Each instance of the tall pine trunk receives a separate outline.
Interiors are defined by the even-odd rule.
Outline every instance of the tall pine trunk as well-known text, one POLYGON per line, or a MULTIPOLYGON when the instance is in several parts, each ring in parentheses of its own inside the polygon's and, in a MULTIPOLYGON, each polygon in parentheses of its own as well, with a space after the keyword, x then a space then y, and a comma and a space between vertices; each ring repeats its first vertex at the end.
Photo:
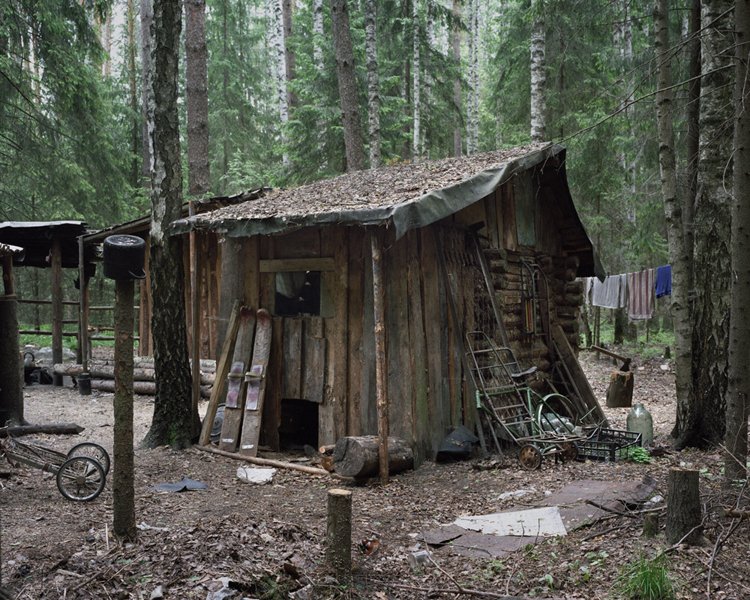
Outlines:
POLYGON ((368 128, 370 168, 376 168, 380 166, 381 160, 380 116, 380 95, 377 50, 377 5, 376 0, 365 0, 366 50, 366 60, 368 95, 368 128))
POLYGON ((152 423, 144 442, 149 448, 167 444, 175 448, 183 448, 190 445, 194 425, 191 392, 191 376, 188 359, 184 291, 184 278, 182 240, 177 236, 169 236, 167 230, 170 224, 181 216, 182 192, 182 181, 177 98, 181 13, 180 0, 155 0, 153 20, 153 92, 149 106, 149 129, 153 154, 151 181, 152 214, 150 236, 150 262, 153 305, 152 328, 156 377, 156 393, 152 423))
POLYGON ((205 24, 205 0, 185 0, 186 24, 185 38, 186 68, 187 139, 188 169, 188 189, 190 196, 199 196, 209 191, 210 187, 208 110, 207 52, 205 24))
POLYGON ((530 51, 531 93, 530 109, 531 117, 530 121, 531 125, 530 137, 533 142, 540 142, 546 140, 546 50, 544 14, 544 0, 532 0, 531 4, 533 16, 530 51))
POLYGON ((725 426, 725 396, 727 388, 727 356, 730 302, 731 262, 730 256, 731 206, 729 193, 731 177, 731 147, 732 109, 725 92, 731 84, 731 41, 732 21, 730 0, 707 0, 703 2, 702 19, 703 27, 701 52, 702 68, 698 181, 699 192, 694 215, 694 291, 695 299, 691 313, 692 326, 692 388, 688 401, 677 404, 676 447, 706 447, 715 445, 723 441, 725 426))
POLYGON ((365 161, 360 119, 353 50, 350 30, 347 0, 331 0, 331 10, 333 29, 333 38, 336 61, 337 76, 343 127, 346 158, 346 170, 350 172, 363 169, 365 161))
POLYGON ((734 149, 734 194, 732 210, 732 264, 731 311, 729 338, 725 449, 725 477, 729 480, 742 480, 747 477, 748 401, 750 394, 750 378, 747 371, 747 362, 750 355, 750 115, 747 108, 750 95, 747 89, 750 31, 750 0, 738 0, 735 4, 735 80, 734 103, 735 110, 734 149))
POLYGON ((421 72, 420 57, 420 31, 419 0, 412 0, 412 100, 412 160, 417 163, 420 159, 420 153, 421 147, 420 143, 421 127, 421 85, 420 76, 421 72))

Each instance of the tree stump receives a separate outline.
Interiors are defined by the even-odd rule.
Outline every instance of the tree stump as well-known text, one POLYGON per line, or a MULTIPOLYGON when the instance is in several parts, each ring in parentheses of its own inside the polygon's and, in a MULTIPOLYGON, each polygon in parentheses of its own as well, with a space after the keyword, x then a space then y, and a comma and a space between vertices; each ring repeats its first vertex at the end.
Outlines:
MULTIPOLYGON (((338 440, 335 446, 333 454, 333 464, 335 472, 345 477, 363 478, 375 476, 379 471, 379 438, 375 436, 360 436, 358 437, 345 437, 338 440)), ((414 456, 411 448, 403 439, 388 437, 388 470, 391 475, 413 468, 414 462, 414 456)))
POLYGON ((692 545, 696 545, 702 542, 702 515, 699 488, 699 471, 674 468, 669 471, 667 493, 666 538, 669 545, 681 542, 692 545))
POLYGON ((618 370, 612 372, 606 398, 606 405, 610 408, 631 407, 634 384, 633 371, 622 371, 618 370))
POLYGON ((340 582, 348 581, 351 575, 351 565, 352 495, 351 491, 340 489, 330 489, 328 494, 326 543, 326 561, 340 582))

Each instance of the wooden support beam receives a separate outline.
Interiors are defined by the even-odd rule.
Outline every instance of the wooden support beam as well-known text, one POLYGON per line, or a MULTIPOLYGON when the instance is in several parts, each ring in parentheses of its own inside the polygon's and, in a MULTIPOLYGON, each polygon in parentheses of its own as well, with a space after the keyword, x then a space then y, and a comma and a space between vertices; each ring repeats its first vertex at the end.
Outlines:
POLYGON ((388 461, 388 442, 389 424, 388 417, 386 344, 385 333, 385 307, 383 283, 384 279, 381 241, 379 232, 376 228, 370 232, 373 280, 373 299, 376 377, 376 401, 378 420, 379 454, 379 472, 381 485, 387 485, 389 476, 388 461))
MULTIPOLYGON (((190 270, 190 296, 192 335, 191 340, 192 374, 192 408, 194 416, 194 422, 198 420, 198 407, 201 396, 200 365, 201 327, 201 309, 200 305, 201 293, 201 281, 198 275, 199 267, 199 247, 196 231, 191 231, 189 235, 190 270)), ((195 213, 194 201, 189 202, 189 213, 192 217, 195 213)))
MULTIPOLYGON (((53 363, 58 363, 62 362, 63 353, 62 349, 63 327, 62 266, 62 262, 61 243, 59 238, 55 237, 52 241, 51 252, 51 286, 52 308, 52 355, 53 363)), ((53 374, 53 385, 62 387, 63 381, 61 376, 53 374)))

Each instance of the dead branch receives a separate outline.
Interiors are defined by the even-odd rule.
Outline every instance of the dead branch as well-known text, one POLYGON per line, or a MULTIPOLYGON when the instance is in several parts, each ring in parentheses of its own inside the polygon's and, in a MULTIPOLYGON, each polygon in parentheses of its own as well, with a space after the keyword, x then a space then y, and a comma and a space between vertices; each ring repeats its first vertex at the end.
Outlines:
MULTIPOLYGON (((384 587, 389 587, 428 593, 429 594, 449 594, 454 595, 461 594, 479 597, 496 599, 497 600, 528 600, 528 596, 521 596, 501 594, 492 592, 461 587, 459 590, 455 589, 431 588, 379 581, 378 583, 384 587)), ((537 600, 558 600, 555 598, 541 598, 537 600)))
POLYGON ((253 464, 293 470, 313 475, 322 475, 330 477, 332 474, 323 469, 281 461, 247 456, 237 453, 232 453, 216 449, 209 446, 192 446, 196 449, 201 451, 215 454, 236 460, 244 461, 253 464))

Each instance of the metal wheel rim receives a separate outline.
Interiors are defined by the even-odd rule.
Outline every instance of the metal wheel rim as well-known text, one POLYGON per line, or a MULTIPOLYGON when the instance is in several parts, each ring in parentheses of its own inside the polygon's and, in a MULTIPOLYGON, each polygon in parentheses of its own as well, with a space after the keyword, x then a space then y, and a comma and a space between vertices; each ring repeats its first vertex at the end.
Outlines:
POLYGON ((522 468, 529 471, 538 469, 541 467, 542 459, 542 454, 539 448, 530 444, 520 447, 518 458, 522 468))
POLYGON ((105 474, 103 468, 99 462, 89 456, 77 456, 65 461, 58 471, 56 479, 58 489, 65 498, 76 501, 89 501, 95 499, 103 491, 105 484, 105 474))
POLYGON ((579 454, 578 449, 575 443, 571 442, 564 442, 558 445, 559 451, 559 455, 563 462, 567 462, 576 460, 579 454))
POLYGON ((102 466, 105 476, 109 474, 111 463, 108 452, 100 445, 92 442, 84 442, 76 445, 69 451, 67 457, 68 459, 79 456, 89 457, 94 459, 102 466))

